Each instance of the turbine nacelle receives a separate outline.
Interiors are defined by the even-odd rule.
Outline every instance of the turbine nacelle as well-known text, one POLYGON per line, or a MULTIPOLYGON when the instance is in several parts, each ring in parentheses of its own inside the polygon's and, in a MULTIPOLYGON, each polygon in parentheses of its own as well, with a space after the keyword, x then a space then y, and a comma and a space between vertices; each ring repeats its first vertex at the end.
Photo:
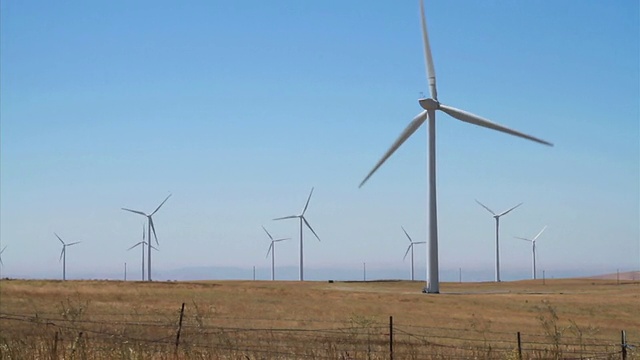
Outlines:
POLYGON ((426 110, 438 110, 440 107, 440 103, 436 100, 432 98, 424 98, 419 100, 419 103, 422 108, 426 110))

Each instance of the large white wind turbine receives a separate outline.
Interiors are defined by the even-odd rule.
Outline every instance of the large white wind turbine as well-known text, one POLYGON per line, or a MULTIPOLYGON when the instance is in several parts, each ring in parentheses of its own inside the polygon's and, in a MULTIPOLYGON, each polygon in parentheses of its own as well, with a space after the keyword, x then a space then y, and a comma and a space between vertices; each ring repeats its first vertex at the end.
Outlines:
POLYGON ((418 242, 414 242, 406 231, 403 227, 401 227, 406 236, 410 242, 410 243, 404 256, 403 261, 405 260, 410 250, 411 254, 411 281, 415 281, 414 274, 414 245, 422 244, 426 244, 426 241, 418 242))
POLYGON ((536 241, 539 236, 544 232, 547 227, 548 226, 544 226, 542 230, 534 237, 531 239, 519 237, 514 237, 521 240, 527 241, 532 243, 532 277, 535 281, 536 277, 536 241))
POLYGON ((496 242, 495 240, 496 247, 496 251, 495 274, 495 282, 501 282, 500 273, 500 264, 499 241, 499 219, 516 208, 522 205, 521 203, 499 214, 497 214, 477 200, 475 200, 478 204, 491 213, 496 223, 496 242))
POLYGON ((62 260, 63 264, 63 280, 66 280, 66 247, 74 245, 80 243, 80 241, 66 244, 55 232, 54 234, 59 240, 62 244, 63 245, 59 261, 62 260))
MULTIPOLYGON (((147 217, 148 221, 148 227, 147 225, 148 235, 148 244, 151 244, 151 234, 152 230, 157 245, 159 245, 152 217, 171 196, 170 193, 164 200, 152 213, 148 214, 144 213, 145 212, 124 208, 120 209, 131 212, 147 217)), ((151 274, 151 246, 149 246, 148 249, 147 263, 148 267, 147 276, 148 281, 152 281, 151 274)))
POLYGON ((275 243, 290 239, 291 238, 286 238, 274 239, 264 226, 262 226, 263 229, 270 239, 270 245, 266 256, 268 257, 271 252, 271 280, 274 281, 275 279, 275 243))
POLYGON ((419 104, 424 110, 414 118, 360 184, 360 188, 396 150, 428 119, 428 153, 429 199, 428 220, 429 226, 428 255, 428 285, 423 292, 439 293, 438 237, 437 226, 436 178, 435 115, 437 110, 442 111, 454 118, 461 121, 499 131, 543 144, 553 146, 548 142, 537 138, 505 127, 473 114, 439 103, 437 96, 435 71, 430 48, 425 18, 423 0, 420 4, 420 10, 424 48, 427 71, 427 78, 429 85, 431 98, 419 99, 419 104))
POLYGON ((303 210, 301 214, 288 216, 274 219, 272 220, 281 220, 286 219, 299 218, 300 224, 300 257, 299 280, 302 281, 304 280, 303 267, 303 223, 309 228, 316 238, 320 241, 320 239, 308 222, 304 216, 309 204, 310 199, 312 195, 314 188, 312 187, 310 194, 303 210))

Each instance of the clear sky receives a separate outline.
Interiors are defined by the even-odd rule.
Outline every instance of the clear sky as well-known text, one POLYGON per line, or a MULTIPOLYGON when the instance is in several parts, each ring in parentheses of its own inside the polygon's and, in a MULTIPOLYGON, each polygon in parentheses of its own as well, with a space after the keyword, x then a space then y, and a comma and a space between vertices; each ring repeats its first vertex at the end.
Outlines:
MULTIPOLYGON (((186 267, 221 266, 268 269, 266 254, 269 243, 261 224, 278 237, 294 237, 293 241, 276 244, 278 266, 298 265, 297 222, 270 219, 300 213, 312 185, 316 188, 306 216, 323 242, 305 232, 305 264, 310 268, 360 268, 363 261, 372 269, 409 269, 402 258, 408 244, 399 226, 404 226, 416 241, 426 240, 426 126, 414 134, 360 190, 357 185, 420 109, 417 101, 427 89, 417 1, 151 1, 1 1, 1 153, 0 242, 5 246, 3 276, 61 277, 60 246, 54 231, 67 241, 83 241, 67 251, 67 275, 105 277, 120 271, 125 261, 138 272, 139 252, 125 250, 140 240, 143 217, 120 210, 121 206, 150 212, 170 193, 174 194, 154 218, 160 243, 152 262, 158 272, 186 267)), ((525 202, 501 221, 502 274, 529 271, 530 245, 512 236, 531 237, 548 224, 539 241, 539 268, 550 274, 570 271, 587 275, 640 268, 639 2, 565 1, 427 1, 425 7, 441 102, 555 143, 548 147, 461 122, 439 112, 437 122, 438 197, 441 270, 462 269, 492 273, 494 264, 494 223, 489 213, 473 202, 476 198, 497 212, 525 202)), ((424 269, 425 247, 416 248, 416 263, 424 269)))

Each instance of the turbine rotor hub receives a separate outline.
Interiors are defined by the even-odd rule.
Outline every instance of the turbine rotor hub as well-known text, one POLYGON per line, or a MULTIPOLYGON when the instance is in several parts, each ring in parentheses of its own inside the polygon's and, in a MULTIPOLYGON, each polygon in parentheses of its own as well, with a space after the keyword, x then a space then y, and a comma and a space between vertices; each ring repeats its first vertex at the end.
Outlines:
POLYGON ((439 109, 440 105, 440 104, 437 100, 430 98, 419 99, 419 103, 422 108, 426 110, 435 110, 439 109))

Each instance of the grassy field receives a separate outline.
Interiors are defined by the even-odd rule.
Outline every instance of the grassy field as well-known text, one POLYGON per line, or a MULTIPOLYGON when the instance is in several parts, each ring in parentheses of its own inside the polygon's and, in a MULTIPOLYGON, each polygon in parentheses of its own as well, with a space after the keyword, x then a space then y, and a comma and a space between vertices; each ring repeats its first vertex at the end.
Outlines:
MULTIPOLYGON (((640 281, 572 279, 487 283, 443 283, 439 295, 421 294, 423 283, 402 281, 358 282, 279 282, 255 281, 158 282, 1 280, 0 286, 0 358, 208 358, 278 359, 313 358, 357 358, 368 359, 389 358, 389 317, 393 316, 396 358, 517 358, 516 334, 521 331, 525 358, 553 358, 574 357, 567 354, 601 354, 602 358, 620 358, 620 330, 625 330, 629 344, 640 344, 640 281), (180 347, 174 355, 180 309, 183 302, 185 307, 180 347)), ((628 358, 638 358, 638 352, 631 350, 628 358)))

